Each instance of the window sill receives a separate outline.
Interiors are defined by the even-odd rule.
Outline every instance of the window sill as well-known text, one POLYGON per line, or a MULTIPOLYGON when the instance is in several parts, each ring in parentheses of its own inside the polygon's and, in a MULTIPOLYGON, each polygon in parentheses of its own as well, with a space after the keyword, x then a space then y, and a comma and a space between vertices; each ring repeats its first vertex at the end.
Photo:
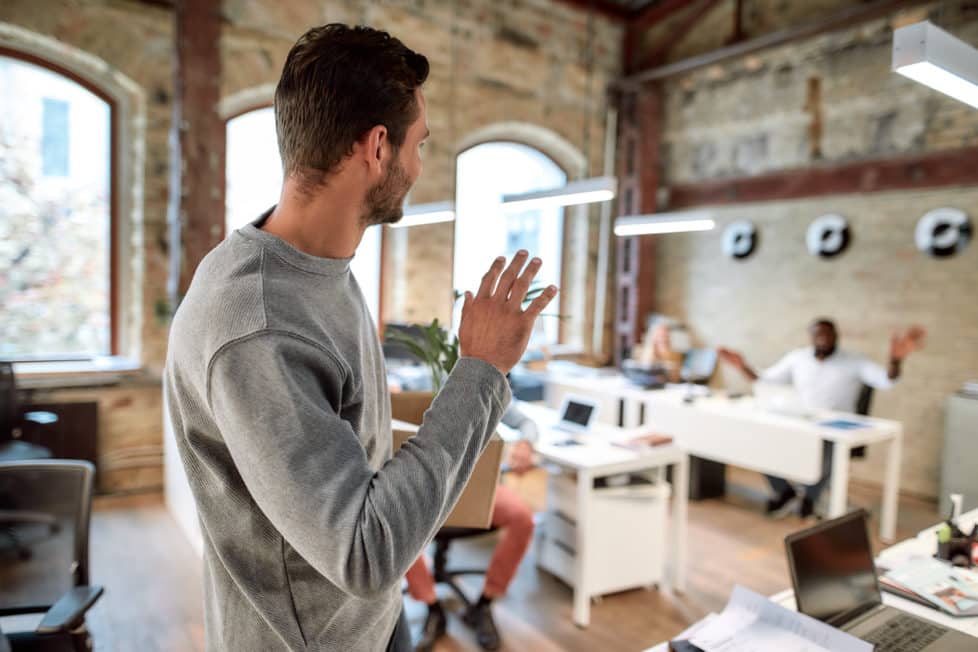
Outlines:
POLYGON ((29 389, 57 388, 87 386, 110 385, 119 383, 127 376, 137 375, 143 370, 138 361, 119 356, 104 356, 85 360, 40 362, 14 362, 13 368, 17 381, 18 388, 29 389))

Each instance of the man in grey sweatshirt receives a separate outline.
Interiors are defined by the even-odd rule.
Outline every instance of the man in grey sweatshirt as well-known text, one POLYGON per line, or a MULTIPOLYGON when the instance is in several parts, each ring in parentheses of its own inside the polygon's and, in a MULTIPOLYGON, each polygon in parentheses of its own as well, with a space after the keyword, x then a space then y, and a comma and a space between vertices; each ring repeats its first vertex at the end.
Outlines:
POLYGON ((501 257, 492 264, 476 294, 466 293, 459 333, 461 357, 414 438, 392 456, 389 398, 378 337, 349 263, 367 226, 399 221, 404 197, 421 172, 420 149, 428 134, 422 85, 428 73, 428 61, 382 31, 333 24, 309 30, 289 52, 275 98, 277 129, 285 176, 279 203, 251 224, 233 233, 202 261, 172 323, 166 369, 168 411, 199 512, 204 542, 205 626, 209 651, 336 650, 351 652, 397 649, 404 635, 399 581, 452 509, 511 396, 504 376, 522 355, 535 319, 558 291, 552 285, 524 311, 520 304, 541 264, 521 251, 507 267, 501 257))

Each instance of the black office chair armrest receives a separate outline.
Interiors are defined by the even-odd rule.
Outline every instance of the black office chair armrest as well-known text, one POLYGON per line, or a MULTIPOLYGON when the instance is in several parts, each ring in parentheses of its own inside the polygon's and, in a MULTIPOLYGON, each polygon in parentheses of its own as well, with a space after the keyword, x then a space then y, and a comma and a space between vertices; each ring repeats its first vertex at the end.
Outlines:
POLYGON ((103 588, 99 586, 79 586, 72 589, 65 594, 49 609, 36 629, 37 634, 51 634, 61 632, 68 632, 77 627, 83 620, 85 614, 103 593, 103 588))

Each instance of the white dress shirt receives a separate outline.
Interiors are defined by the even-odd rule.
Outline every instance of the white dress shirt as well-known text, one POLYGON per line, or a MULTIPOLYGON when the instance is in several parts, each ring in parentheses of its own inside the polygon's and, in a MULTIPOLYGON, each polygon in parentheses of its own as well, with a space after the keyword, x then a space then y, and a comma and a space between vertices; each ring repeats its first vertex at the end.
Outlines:
POLYGON ((885 368, 862 355, 837 349, 834 353, 823 360, 816 359, 813 346, 795 350, 787 354, 777 363, 760 374, 760 380, 767 382, 792 385, 798 393, 807 408, 819 410, 831 410, 851 413, 855 412, 862 385, 868 385, 876 389, 888 389, 894 385, 885 368))

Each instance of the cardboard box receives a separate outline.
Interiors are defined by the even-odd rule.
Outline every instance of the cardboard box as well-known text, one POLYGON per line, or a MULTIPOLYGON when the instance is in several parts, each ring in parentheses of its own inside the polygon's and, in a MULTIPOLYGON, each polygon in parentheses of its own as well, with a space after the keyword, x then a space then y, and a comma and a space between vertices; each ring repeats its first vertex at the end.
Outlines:
MULTIPOLYGON (((503 440, 494 433, 479 459, 457 503, 442 526, 447 527, 490 528, 496 489, 498 484, 503 453, 503 440)), ((417 424, 420 424, 424 413, 430 405, 433 395, 427 392, 406 392, 392 394, 392 418, 402 423, 395 423, 393 430, 393 450, 396 452, 404 442, 417 433, 417 424)))

